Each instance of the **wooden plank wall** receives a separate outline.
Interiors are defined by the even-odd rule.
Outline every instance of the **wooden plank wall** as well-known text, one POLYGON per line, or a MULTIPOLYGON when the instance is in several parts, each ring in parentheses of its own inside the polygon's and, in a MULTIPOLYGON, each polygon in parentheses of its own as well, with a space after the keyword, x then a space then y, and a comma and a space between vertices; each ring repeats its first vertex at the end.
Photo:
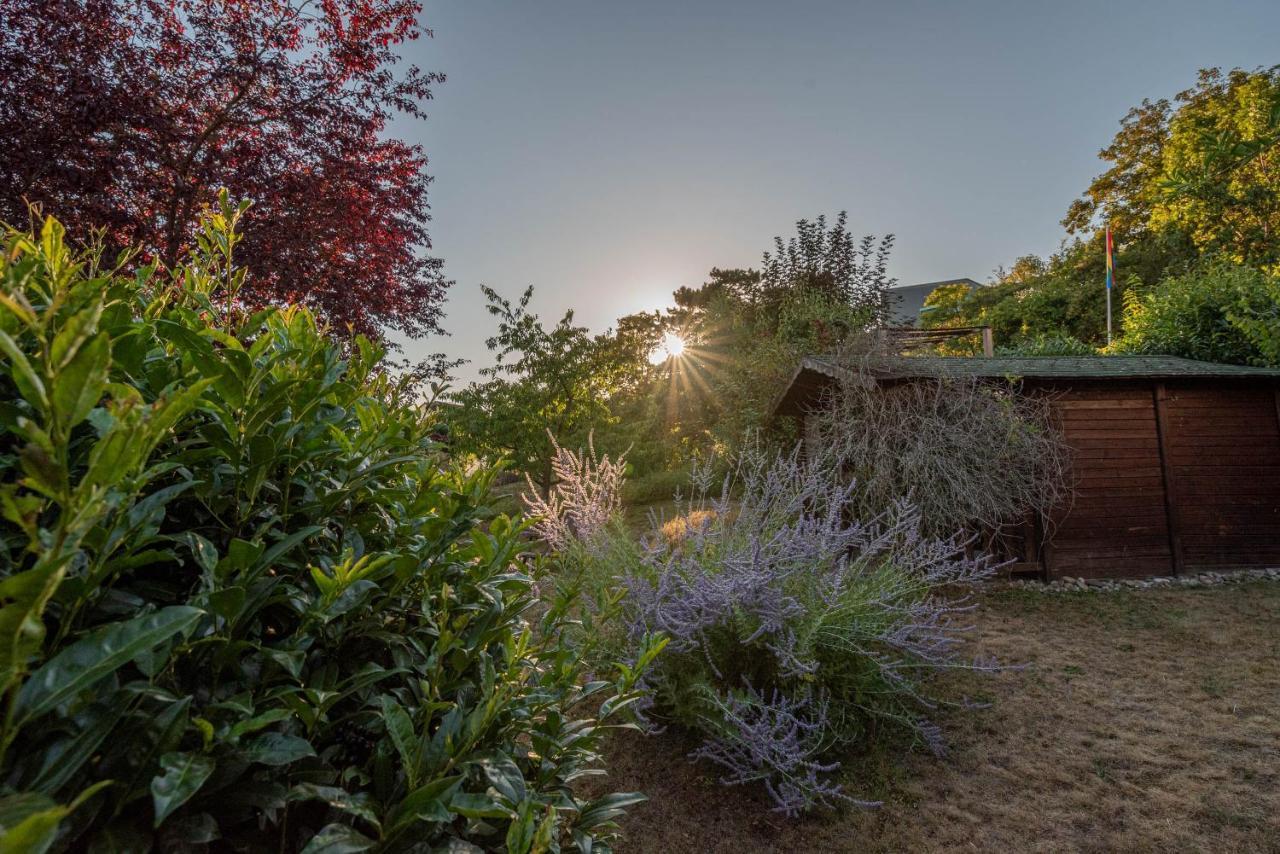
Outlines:
POLYGON ((1268 384, 1189 383, 1164 383, 1161 405, 1167 430, 1166 456, 1170 466, 1170 491, 1177 509, 1177 536, 1188 569, 1237 566, 1280 565, 1280 416, 1275 389, 1268 384))
POLYGON ((1076 490, 1073 503, 1051 515, 1045 530, 1044 562, 1048 577, 1140 577, 1173 573, 1173 566, 1156 411, 1150 382, 1076 384, 1067 389, 1048 389, 1067 440, 1074 450, 1073 475, 1076 490))

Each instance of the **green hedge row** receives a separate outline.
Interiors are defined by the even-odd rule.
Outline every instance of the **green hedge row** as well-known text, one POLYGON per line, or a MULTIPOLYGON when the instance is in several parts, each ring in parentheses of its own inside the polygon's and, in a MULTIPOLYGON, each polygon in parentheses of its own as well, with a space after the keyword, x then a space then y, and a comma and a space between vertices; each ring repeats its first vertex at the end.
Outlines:
POLYGON ((0 850, 478 851, 606 850, 614 819, 636 794, 583 801, 574 781, 598 768, 603 721, 634 700, 635 670, 623 667, 615 681, 586 682, 583 663, 561 636, 572 603, 558 600, 531 625, 532 579, 519 542, 523 524, 485 509, 494 470, 457 471, 431 438, 431 414, 410 386, 380 371, 380 350, 364 339, 343 348, 301 307, 246 311, 234 299, 245 274, 232 263, 240 208, 223 201, 206 219, 190 261, 174 271, 70 248, 58 223, 48 219, 39 234, 7 233, 0 270, 0 704, 0 850), (588 697, 597 711, 574 713, 588 697))

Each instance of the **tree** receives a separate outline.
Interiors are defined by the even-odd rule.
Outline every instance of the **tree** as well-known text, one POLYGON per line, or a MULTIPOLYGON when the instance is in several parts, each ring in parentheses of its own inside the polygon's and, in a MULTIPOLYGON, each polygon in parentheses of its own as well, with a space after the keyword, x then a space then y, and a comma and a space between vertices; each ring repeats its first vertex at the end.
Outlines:
POLYGON ((1108 224, 1117 240, 1125 241, 1145 231, 1155 200, 1153 196, 1162 170, 1162 158, 1171 108, 1169 100, 1161 99, 1156 101, 1144 100, 1140 106, 1132 108, 1121 121, 1121 129, 1110 144, 1099 152, 1099 158, 1114 165, 1094 179, 1081 197, 1072 202, 1062 223, 1071 234, 1088 234, 1097 228, 1099 221, 1108 224))
POLYGON ((1165 173, 1160 202, 1152 214, 1152 227, 1183 230, 1203 253, 1221 252, 1240 263, 1267 265, 1280 264, 1280 65, 1265 72, 1246 73, 1237 69, 1225 76, 1215 72, 1203 72, 1197 92, 1172 119, 1164 157, 1165 173))
POLYGON ((1083 196, 1072 204, 1063 223, 1071 233, 1088 234, 1108 224, 1120 243, 1154 239, 1189 248, 1195 255, 1222 252, 1241 263, 1274 264, 1280 261, 1280 66, 1248 72, 1237 68, 1224 74, 1219 68, 1202 70, 1196 85, 1169 100, 1146 101, 1129 112, 1111 144, 1099 156, 1114 165, 1092 182, 1083 196))
MULTIPOLYGON (((1079 258, 1088 251, 1082 244, 1067 252, 1044 260, 1031 255, 1019 258, 1010 270, 997 270, 997 280, 984 287, 972 289, 957 287, 940 288, 927 298, 920 322, 926 328, 942 328, 960 326, 988 326, 992 328, 997 346, 1007 347, 1033 345, 1041 337, 1070 338, 1101 344, 1105 342, 1105 295, 1101 270, 1094 271, 1086 260, 1079 258)), ((944 349, 948 353, 977 355, 976 342, 966 341, 947 345, 944 349)), ((1123 280, 1118 286, 1117 297, 1129 284, 1123 280)))
POLYGON ((415 21, 422 7, 412 0, 101 0, 0 0, 0 220, 25 221, 28 202, 39 203, 75 231, 102 227, 111 246, 141 245, 145 254, 172 267, 191 242, 199 213, 220 187, 254 200, 239 258, 252 274, 241 297, 254 305, 299 301, 331 320, 371 335, 390 328, 413 336, 438 330, 445 281, 440 260, 429 257, 426 157, 421 148, 383 135, 391 116, 425 117, 422 105, 442 75, 396 67, 398 46, 426 32, 415 21))
POLYGON ((887 264, 894 240, 894 235, 886 235, 878 243, 871 234, 856 242, 847 228, 847 212, 841 211, 831 229, 826 229, 826 217, 822 214, 813 222, 803 219, 796 222, 797 233, 784 244, 781 237, 775 237, 775 251, 764 253, 761 286, 765 295, 798 291, 821 294, 834 302, 866 314, 865 325, 877 325, 884 322, 888 313, 887 290, 895 281, 887 274, 887 264))
POLYGON ((715 268, 701 287, 682 287, 673 294, 675 306, 663 312, 644 312, 621 317, 613 330, 595 336, 573 323, 572 311, 550 328, 528 309, 532 289, 514 303, 484 287, 489 312, 499 319, 498 333, 487 341, 496 363, 482 371, 483 380, 454 394, 453 434, 459 449, 483 456, 507 456, 545 492, 553 485, 554 437, 569 447, 582 443, 593 429, 596 447, 614 455, 626 451, 629 463, 643 475, 678 466, 707 451, 723 452, 734 448, 746 432, 764 426, 774 400, 803 354, 834 349, 847 337, 882 321, 888 287, 887 260, 893 237, 853 239, 842 213, 830 228, 825 218, 798 221, 796 237, 774 240, 774 252, 765 252, 761 269, 715 268), (686 342, 682 355, 650 365, 649 356, 669 332, 686 342))
POLYGON ((1112 143, 1099 154, 1112 165, 1070 207, 1063 223, 1076 238, 1046 260, 1031 255, 1017 259, 1009 270, 997 269, 995 283, 967 294, 939 293, 922 320, 926 326, 990 325, 998 344, 1021 353, 1078 352, 1105 343, 1104 226, 1115 235, 1118 278, 1113 298, 1127 307, 1116 328, 1126 339, 1116 347, 1246 362, 1262 360, 1277 311, 1274 296, 1268 309, 1262 285, 1237 290, 1244 282, 1274 282, 1261 272, 1280 268, 1280 66, 1255 71, 1202 70, 1197 85, 1170 100, 1145 101, 1126 115, 1112 143))
POLYGON ((485 343, 495 354, 495 364, 480 370, 484 380, 451 395, 454 406, 453 433, 458 449, 486 457, 507 456, 518 471, 529 475, 546 495, 554 482, 553 463, 556 451, 553 438, 568 443, 583 437, 591 427, 607 423, 611 418, 609 402, 620 381, 620 360, 609 336, 591 336, 587 328, 575 325, 570 310, 551 328, 546 328, 537 315, 527 310, 534 290, 529 286, 514 304, 489 287, 482 286, 490 314, 498 318, 498 332, 485 343))
POLYGON ((673 294, 675 305, 665 318, 668 328, 681 334, 687 343, 683 356, 660 367, 648 411, 659 418, 650 433, 687 450, 710 448, 720 451, 732 449, 745 433, 764 425, 773 402, 804 354, 834 350, 845 338, 884 323, 888 307, 887 290, 894 282, 886 270, 894 236, 854 238, 847 228, 847 215, 842 211, 829 227, 825 216, 797 221, 795 236, 774 238, 772 251, 764 252, 760 269, 712 268, 707 281, 697 288, 682 287, 673 294))
POLYGON ((969 298, 972 287, 964 282, 940 285, 926 296, 920 315, 922 328, 941 328, 971 325, 965 321, 969 305, 969 298))

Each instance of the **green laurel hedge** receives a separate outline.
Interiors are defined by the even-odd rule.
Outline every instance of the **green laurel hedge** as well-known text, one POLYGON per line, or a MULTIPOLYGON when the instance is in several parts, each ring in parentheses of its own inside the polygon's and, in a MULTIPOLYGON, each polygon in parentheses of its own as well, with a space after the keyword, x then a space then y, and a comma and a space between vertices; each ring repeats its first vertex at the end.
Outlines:
POLYGON ((246 274, 232 263, 240 208, 224 200, 206 218, 190 261, 173 272, 68 246, 59 223, 46 219, 39 234, 8 232, 0 265, 0 739, 0 850, 477 851, 605 850, 617 815, 639 795, 613 795, 587 802, 575 794, 574 781, 600 767, 596 749, 607 719, 634 700, 637 669, 622 667, 614 681, 587 682, 580 656, 560 637, 571 602, 558 601, 531 625, 532 578, 519 541, 523 524, 485 509, 494 470, 458 471, 432 437, 430 412, 410 386, 380 371, 381 351, 363 339, 343 349, 303 307, 244 311, 234 298, 246 274))

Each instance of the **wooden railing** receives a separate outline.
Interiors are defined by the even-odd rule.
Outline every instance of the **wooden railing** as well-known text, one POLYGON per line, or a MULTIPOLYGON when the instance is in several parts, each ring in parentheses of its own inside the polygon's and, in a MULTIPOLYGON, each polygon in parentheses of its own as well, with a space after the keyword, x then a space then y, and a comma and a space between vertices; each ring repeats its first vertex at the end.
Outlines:
POLYGON ((949 341, 977 335, 981 337, 983 355, 991 358, 994 354, 994 340, 991 326, 975 326, 929 329, 919 329, 911 327, 888 327, 883 332, 898 350, 907 351, 932 347, 949 341))

